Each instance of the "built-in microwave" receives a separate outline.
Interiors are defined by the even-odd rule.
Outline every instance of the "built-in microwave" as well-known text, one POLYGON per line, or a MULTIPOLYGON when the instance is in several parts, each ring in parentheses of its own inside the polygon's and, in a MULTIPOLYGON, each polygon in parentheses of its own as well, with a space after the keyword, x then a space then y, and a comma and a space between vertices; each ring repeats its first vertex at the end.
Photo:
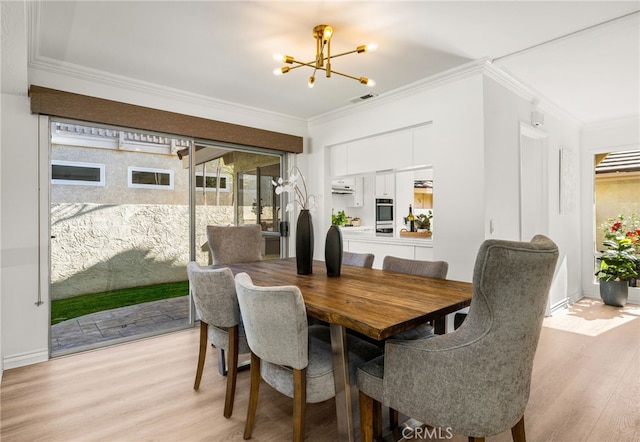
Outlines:
POLYGON ((376 234, 378 235, 393 236, 394 228, 394 203, 393 199, 383 198, 376 198, 376 234))

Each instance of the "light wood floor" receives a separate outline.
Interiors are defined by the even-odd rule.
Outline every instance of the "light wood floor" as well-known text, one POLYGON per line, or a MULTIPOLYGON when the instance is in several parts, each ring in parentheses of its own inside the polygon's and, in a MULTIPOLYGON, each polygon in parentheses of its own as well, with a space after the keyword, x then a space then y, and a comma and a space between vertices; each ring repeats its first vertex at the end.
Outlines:
MULTIPOLYGON (((4 442, 25 441, 241 441, 248 396, 249 371, 240 372, 233 417, 229 419, 221 417, 226 380, 217 373, 215 350, 210 350, 200 390, 196 392, 192 389, 197 353, 198 334, 195 329, 104 349, 63 357, 39 364, 5 371, 0 389, 1 403, 0 439, 4 442)), ((640 305, 620 309, 604 306, 596 300, 583 300, 560 314, 546 319, 535 361, 531 395, 525 418, 529 442, 546 441, 580 442, 623 441, 640 441, 640 305)), ((282 441, 291 439, 291 401, 263 383, 253 441, 282 441)), ((309 404, 307 411, 307 441, 332 441, 336 439, 334 404, 332 400, 319 404, 309 404)), ((488 442, 511 441, 510 432, 487 438, 488 442)), ((464 437, 456 435, 453 441, 467 441, 464 437)))

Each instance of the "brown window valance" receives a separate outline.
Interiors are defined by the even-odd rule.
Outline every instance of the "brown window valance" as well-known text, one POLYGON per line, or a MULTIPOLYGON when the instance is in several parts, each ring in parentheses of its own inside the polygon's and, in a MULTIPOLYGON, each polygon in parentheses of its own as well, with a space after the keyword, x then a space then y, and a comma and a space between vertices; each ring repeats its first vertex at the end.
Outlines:
POLYGON ((29 90, 31 109, 32 113, 73 119, 90 122, 159 132, 190 137, 276 150, 293 153, 301 153, 303 149, 303 137, 218 121, 109 100, 32 85, 29 90))

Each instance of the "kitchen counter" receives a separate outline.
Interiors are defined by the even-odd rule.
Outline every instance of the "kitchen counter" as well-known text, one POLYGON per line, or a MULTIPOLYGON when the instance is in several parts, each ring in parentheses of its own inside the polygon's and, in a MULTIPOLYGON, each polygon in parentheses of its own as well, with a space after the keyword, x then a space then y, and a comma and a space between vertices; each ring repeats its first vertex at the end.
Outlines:
POLYGON ((433 247, 433 242, 432 237, 425 238, 399 237, 396 231, 395 236, 377 236, 373 226, 366 226, 352 227, 344 226, 340 228, 344 240, 362 242, 382 244, 389 244, 424 247, 433 247))

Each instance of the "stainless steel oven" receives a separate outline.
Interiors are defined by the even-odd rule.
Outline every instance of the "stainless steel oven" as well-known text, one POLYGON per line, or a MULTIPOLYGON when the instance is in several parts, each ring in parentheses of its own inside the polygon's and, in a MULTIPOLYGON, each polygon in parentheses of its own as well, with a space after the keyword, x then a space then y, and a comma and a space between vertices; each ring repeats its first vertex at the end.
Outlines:
POLYGON ((393 236, 394 230, 394 203, 393 199, 381 198, 376 198, 376 234, 379 236, 393 236))

